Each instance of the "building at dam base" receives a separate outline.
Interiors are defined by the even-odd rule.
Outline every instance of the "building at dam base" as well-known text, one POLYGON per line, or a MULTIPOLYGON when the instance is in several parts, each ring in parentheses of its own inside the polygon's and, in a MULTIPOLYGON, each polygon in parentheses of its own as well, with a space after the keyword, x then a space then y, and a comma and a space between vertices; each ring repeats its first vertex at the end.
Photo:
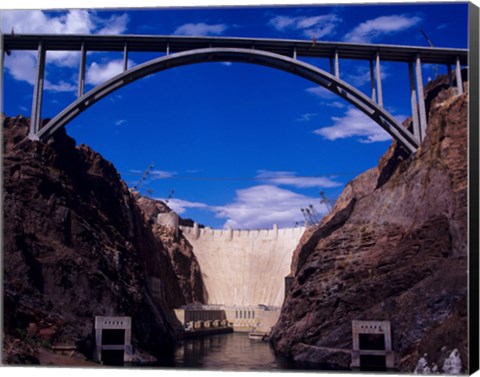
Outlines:
POLYGON ((243 307, 233 306, 233 307, 217 305, 187 305, 179 309, 174 310, 177 318, 187 330, 191 330, 195 331, 202 330, 214 330, 218 328, 227 327, 239 332, 249 332, 254 331, 265 334, 269 334, 272 328, 277 322, 280 312, 280 307, 268 307, 263 305, 259 305, 255 307, 243 307))

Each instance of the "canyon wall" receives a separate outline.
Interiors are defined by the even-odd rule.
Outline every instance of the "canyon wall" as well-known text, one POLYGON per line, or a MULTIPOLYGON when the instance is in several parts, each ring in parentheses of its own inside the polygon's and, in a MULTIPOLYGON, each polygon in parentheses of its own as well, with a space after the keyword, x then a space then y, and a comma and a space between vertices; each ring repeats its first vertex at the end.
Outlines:
POLYGON ((191 245, 181 232, 178 232, 178 227, 179 221, 186 221, 181 219, 163 202, 135 194, 135 197, 138 205, 144 214, 146 223, 150 225, 153 233, 162 243, 170 259, 178 282, 182 291, 184 299, 186 304, 201 304, 206 303, 206 292, 202 278, 199 264, 191 245), (158 221, 164 218, 169 221, 158 221))
MULTIPOLYGON (((86 146, 75 146, 75 142, 61 129, 49 143, 34 142, 27 138, 29 118, 3 118, 3 265, 3 348, 2 361, 8 364, 43 363, 42 357, 51 345, 67 345, 75 348, 74 359, 91 358, 95 345, 94 316, 132 316, 133 344, 139 356, 142 350, 152 352, 172 349, 176 338, 182 329, 171 308, 182 306, 195 295, 186 296, 185 292, 198 290, 180 286, 178 276, 162 239, 156 236, 137 205, 136 200, 111 163, 86 146)), ((165 233, 164 241, 169 239, 165 233)))
MULTIPOLYGON (((468 94, 457 95, 455 88, 449 88, 447 79, 443 77, 429 83, 426 89, 428 120, 427 136, 416 153, 408 157, 394 142, 376 167, 366 172, 348 184, 332 211, 318 226, 309 228, 293 255, 292 268, 293 281, 271 338, 274 348, 300 366, 328 369, 350 369, 353 320, 390 321, 396 369, 402 372, 413 372, 418 360, 425 355, 430 367, 441 372, 443 363, 451 353, 458 353, 462 363, 461 370, 466 373, 468 361, 467 326, 468 315, 467 304, 467 168, 468 94)), ((410 120, 403 124, 411 128, 410 120)))

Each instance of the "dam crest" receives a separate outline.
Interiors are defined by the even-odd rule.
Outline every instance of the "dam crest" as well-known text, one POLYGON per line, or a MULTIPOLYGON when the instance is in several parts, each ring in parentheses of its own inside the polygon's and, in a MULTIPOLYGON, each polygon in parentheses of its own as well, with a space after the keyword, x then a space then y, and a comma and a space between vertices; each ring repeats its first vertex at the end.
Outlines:
POLYGON ((178 227, 188 239, 193 238, 197 239, 202 238, 222 238, 227 240, 234 241, 238 238, 244 239, 247 238, 253 239, 258 238, 266 240, 291 237, 296 238, 302 235, 305 229, 304 227, 280 228, 275 224, 272 229, 225 229, 199 228, 198 224, 195 223, 193 227, 181 226, 178 227))

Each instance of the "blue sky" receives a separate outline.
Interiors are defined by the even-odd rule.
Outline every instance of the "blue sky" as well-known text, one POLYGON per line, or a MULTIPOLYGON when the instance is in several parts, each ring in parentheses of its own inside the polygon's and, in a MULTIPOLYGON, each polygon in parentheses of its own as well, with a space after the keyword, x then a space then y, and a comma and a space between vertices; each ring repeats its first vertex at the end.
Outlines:
MULTIPOLYGON (((170 195, 169 205, 181 215, 215 228, 269 228, 275 223, 284 228, 304 221, 300 209, 312 204, 320 216, 328 211, 327 205, 320 203, 320 190, 334 201, 348 181, 374 165, 392 142, 386 133, 352 106, 308 81, 287 73, 260 66, 227 62, 198 64, 171 69, 132 83, 100 101, 69 124, 66 131, 79 143, 87 144, 113 163, 130 188, 137 183, 146 169, 153 164, 151 172, 141 188, 143 194, 164 199, 170 195)), ((350 42, 428 46, 419 29, 424 29, 437 47, 468 48, 467 3, 453 3, 315 6, 152 9, 29 11, 1 10, 2 32, 10 33, 13 28, 16 33, 201 35, 299 39, 350 42)), ((47 53, 47 71, 42 116, 52 117, 75 98, 80 54, 69 52, 47 53)), ((3 111, 11 117, 20 114, 30 116, 36 54, 32 52, 13 52, 5 61, 3 111)), ((401 121, 410 115, 407 65, 398 63, 382 63, 384 106, 401 121)), ((87 57, 87 91, 121 71, 123 62, 121 53, 89 53, 87 57)), ((369 95, 368 62, 340 60, 341 77, 369 95)), ((130 53, 129 60, 130 67, 161 55, 155 54, 130 53)), ((320 59, 303 59, 328 71, 329 61, 320 59)), ((434 67, 423 65, 424 81, 434 78, 434 67)), ((440 73, 446 73, 446 67, 439 67, 440 73)))

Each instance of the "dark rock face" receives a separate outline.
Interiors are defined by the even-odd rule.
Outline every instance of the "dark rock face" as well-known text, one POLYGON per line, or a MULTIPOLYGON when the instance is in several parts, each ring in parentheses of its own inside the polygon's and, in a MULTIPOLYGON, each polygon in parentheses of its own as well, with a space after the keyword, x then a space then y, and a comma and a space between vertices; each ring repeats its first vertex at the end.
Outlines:
POLYGON ((21 117, 4 119, 4 184, 3 199, 4 221, 3 237, 4 319, 4 347, 3 362, 8 363, 35 361, 35 354, 18 355, 14 341, 35 345, 67 344, 74 345, 87 357, 91 356, 94 344, 93 329, 95 315, 132 315, 134 345, 153 354, 170 348, 181 329, 171 308, 184 304, 185 299, 165 249, 146 222, 134 198, 112 165, 86 146, 75 147, 75 141, 61 131, 48 143, 33 142, 27 139, 28 121, 21 117))
POLYGON ((207 303, 207 294, 202 279, 200 267, 197 259, 193 252, 193 248, 180 231, 176 234, 175 229, 157 224, 156 219, 158 214, 172 211, 166 204, 160 201, 137 195, 137 203, 144 213, 146 220, 150 225, 155 236, 161 241, 169 256, 178 282, 180 286, 186 303, 207 303))
POLYGON ((150 224, 156 224, 158 214, 171 212, 171 210, 166 203, 159 200, 155 200, 141 195, 135 192, 134 196, 136 200, 137 204, 142 211, 144 215, 146 221, 150 224))
POLYGON ((410 157, 402 155, 395 142, 380 161, 380 165, 349 183, 330 214, 315 228, 308 231, 295 252, 292 264, 293 283, 283 306, 280 318, 272 334, 271 341, 276 350, 301 365, 333 369, 349 369, 351 359, 349 351, 352 347, 351 320, 391 320, 393 344, 398 370, 402 372, 413 372, 418 359, 426 353, 430 362, 435 362, 440 370, 446 354, 456 348, 460 353, 464 372, 467 367, 467 117, 468 95, 455 96, 455 90, 444 86, 439 89, 434 82, 427 90, 429 117, 428 134, 417 154, 410 157))

